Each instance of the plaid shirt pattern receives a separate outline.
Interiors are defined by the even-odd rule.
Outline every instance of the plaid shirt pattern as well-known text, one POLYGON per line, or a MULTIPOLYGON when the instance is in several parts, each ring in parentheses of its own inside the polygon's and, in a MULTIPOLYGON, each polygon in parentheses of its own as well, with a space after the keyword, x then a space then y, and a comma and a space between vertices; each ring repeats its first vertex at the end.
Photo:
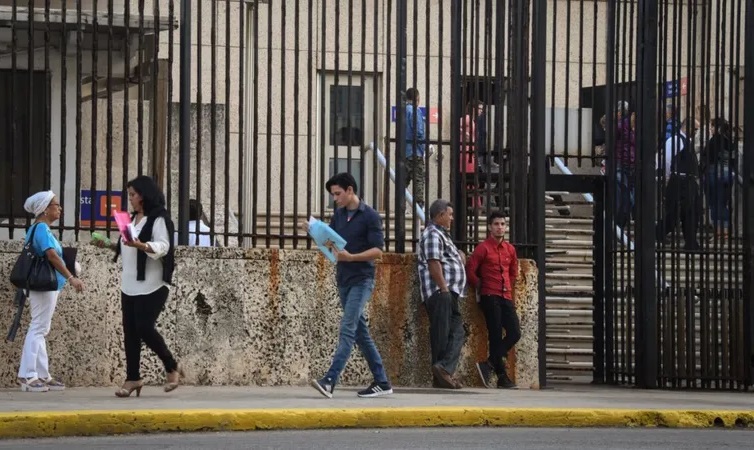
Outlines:
POLYGON ((444 277, 450 291, 460 296, 464 295, 466 284, 466 271, 459 252, 445 229, 434 224, 430 223, 422 233, 417 253, 418 259, 418 269, 421 286, 422 301, 425 301, 441 289, 431 278, 428 264, 430 260, 439 260, 442 266, 444 277))

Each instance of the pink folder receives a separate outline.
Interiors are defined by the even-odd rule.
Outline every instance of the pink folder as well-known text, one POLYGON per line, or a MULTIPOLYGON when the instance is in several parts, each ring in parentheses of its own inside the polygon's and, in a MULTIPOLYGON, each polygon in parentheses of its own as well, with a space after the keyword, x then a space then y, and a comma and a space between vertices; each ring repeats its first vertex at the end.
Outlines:
POLYGON ((129 213, 124 211, 114 211, 113 214, 116 223, 118 227, 120 233, 123 239, 127 242, 134 240, 129 230, 129 227, 131 220, 129 213))

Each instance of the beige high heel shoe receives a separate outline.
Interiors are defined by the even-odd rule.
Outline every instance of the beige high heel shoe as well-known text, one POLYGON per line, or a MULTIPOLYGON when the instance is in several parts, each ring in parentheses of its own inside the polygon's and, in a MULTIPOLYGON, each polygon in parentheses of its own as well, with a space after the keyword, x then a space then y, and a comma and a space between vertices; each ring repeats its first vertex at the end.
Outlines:
POLYGON ((179 385, 182 378, 185 378, 185 374, 184 370, 180 365, 175 370, 167 375, 167 381, 164 387, 164 392, 170 392, 176 389, 179 385))
POLYGON ((116 396, 121 398, 130 397, 132 392, 136 391, 136 397, 140 397, 140 393, 144 385, 144 381, 140 380, 138 381, 126 381, 121 388, 117 391, 115 393, 116 396))

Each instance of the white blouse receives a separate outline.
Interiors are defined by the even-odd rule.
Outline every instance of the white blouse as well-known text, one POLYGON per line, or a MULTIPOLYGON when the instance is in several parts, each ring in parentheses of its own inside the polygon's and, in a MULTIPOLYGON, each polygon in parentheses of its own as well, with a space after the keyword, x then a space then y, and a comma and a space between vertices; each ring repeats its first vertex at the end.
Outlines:
MULTIPOLYGON (((164 286, 169 286, 163 280, 163 266, 161 258, 167 254, 170 246, 170 239, 164 219, 159 217, 154 221, 152 240, 147 242, 154 253, 146 253, 148 257, 146 262, 145 277, 144 281, 137 281, 137 257, 140 250, 127 246, 121 241, 120 245, 121 249, 122 271, 121 289, 124 294, 131 296, 146 295, 154 292, 164 286)), ((147 217, 143 217, 137 224, 134 219, 133 223, 137 236, 146 224, 147 217)))

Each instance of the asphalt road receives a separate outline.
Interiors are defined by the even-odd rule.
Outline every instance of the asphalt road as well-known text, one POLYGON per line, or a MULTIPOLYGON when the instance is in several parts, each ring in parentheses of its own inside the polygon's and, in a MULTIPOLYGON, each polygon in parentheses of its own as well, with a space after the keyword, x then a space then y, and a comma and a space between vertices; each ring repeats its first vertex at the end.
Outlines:
POLYGON ((610 429, 572 429, 496 428, 423 428, 417 429, 277 431, 263 432, 209 433, 138 435, 81 438, 70 438, 0 441, 0 449, 32 448, 36 450, 82 450, 132 448, 162 450, 217 449, 229 450, 240 449, 406 449, 416 450, 427 449, 553 449, 598 450, 693 449, 754 449, 754 429, 610 429))

